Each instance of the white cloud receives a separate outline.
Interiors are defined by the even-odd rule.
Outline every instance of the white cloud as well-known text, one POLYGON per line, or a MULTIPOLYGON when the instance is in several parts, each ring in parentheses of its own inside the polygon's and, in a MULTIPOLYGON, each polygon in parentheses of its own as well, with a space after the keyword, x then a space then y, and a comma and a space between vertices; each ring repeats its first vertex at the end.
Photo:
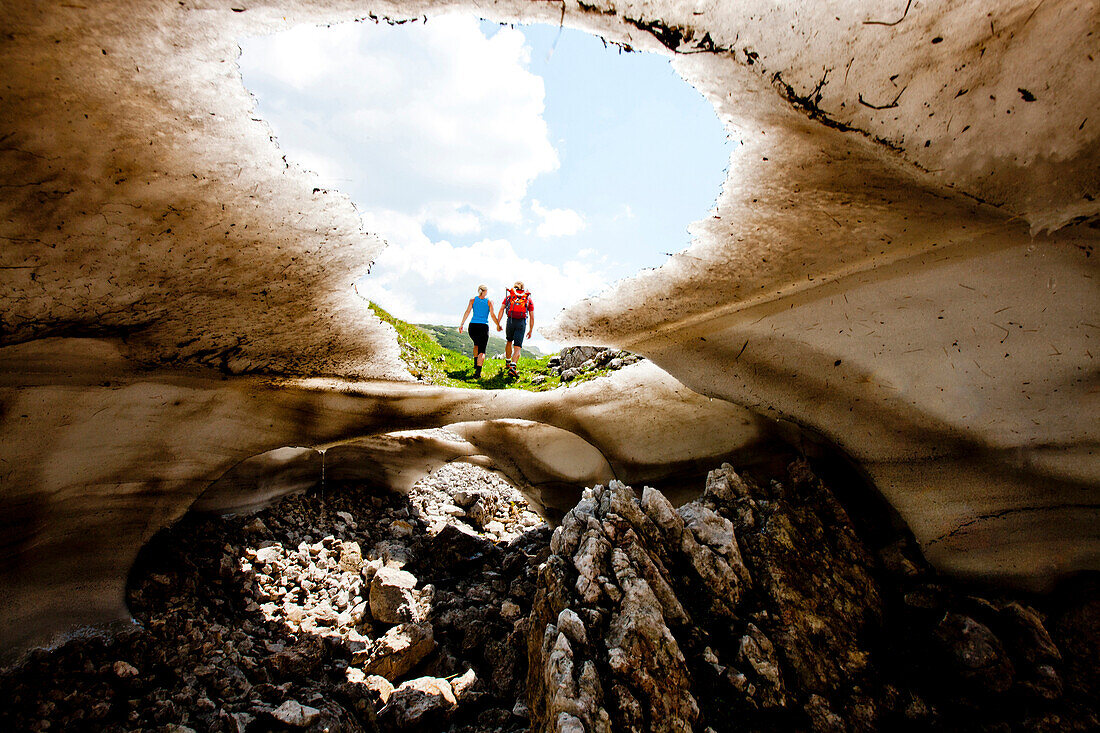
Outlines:
POLYGON ((578 213, 571 209, 548 209, 542 206, 538 200, 532 200, 531 207, 534 214, 541 220, 537 227, 536 232, 542 238, 573 235, 584 229, 586 225, 584 218, 578 213))
POLYGON ((488 285, 490 298, 498 308, 506 286, 521 278, 534 295, 537 346, 556 347, 537 334, 566 306, 604 289, 610 283, 600 260, 587 253, 561 263, 557 249, 526 257, 517 252, 509 239, 484 237, 457 245, 443 238, 435 241, 424 232, 428 225, 453 238, 476 236, 487 225, 506 225, 496 231, 517 231, 534 217, 535 234, 541 238, 574 235, 588 226, 582 214, 567 208, 554 209, 526 199, 529 185, 537 176, 555 170, 560 165, 544 119, 544 81, 528 70, 529 50, 521 31, 503 28, 487 39, 474 18, 444 15, 419 25, 397 27, 344 24, 328 28, 300 27, 274 37, 245 41, 241 64, 246 84, 260 98, 260 113, 269 108, 277 137, 288 159, 318 173, 322 183, 349 194, 362 214, 364 230, 381 235, 389 244, 356 289, 402 319, 417 323, 457 324, 478 283, 488 285))
POLYGON ((477 232, 484 222, 520 222, 526 189, 536 176, 557 169, 559 162, 543 118, 544 88, 542 79, 528 70, 529 50, 521 31, 505 28, 486 39, 474 17, 457 15, 434 17, 422 26, 370 26, 347 23, 332 27, 299 27, 272 37, 249 39, 242 44, 241 66, 246 85, 260 97, 261 111, 270 103, 279 113, 276 134, 288 158, 320 173, 326 183, 351 195, 361 210, 397 211, 455 234, 477 232))
POLYGON ((390 212, 383 214, 369 213, 364 215, 364 229, 382 235, 389 244, 371 268, 371 274, 357 284, 360 293, 406 320, 421 323, 458 324, 469 298, 475 296, 478 283, 488 285, 490 299, 498 309, 505 289, 516 279, 522 279, 534 296, 537 334, 540 325, 545 326, 566 306, 602 290, 609 284, 606 276, 587 262, 569 260, 559 266, 519 255, 508 240, 486 238, 467 246, 456 246, 447 241, 434 241, 424 234, 415 218, 390 212))

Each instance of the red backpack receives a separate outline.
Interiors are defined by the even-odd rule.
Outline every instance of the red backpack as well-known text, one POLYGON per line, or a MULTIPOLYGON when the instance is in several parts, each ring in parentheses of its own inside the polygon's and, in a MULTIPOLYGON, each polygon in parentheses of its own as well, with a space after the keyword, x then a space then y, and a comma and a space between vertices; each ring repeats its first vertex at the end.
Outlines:
POLYGON ((509 288, 505 299, 507 315, 512 318, 526 318, 527 314, 528 303, 531 293, 528 291, 516 291, 509 288))

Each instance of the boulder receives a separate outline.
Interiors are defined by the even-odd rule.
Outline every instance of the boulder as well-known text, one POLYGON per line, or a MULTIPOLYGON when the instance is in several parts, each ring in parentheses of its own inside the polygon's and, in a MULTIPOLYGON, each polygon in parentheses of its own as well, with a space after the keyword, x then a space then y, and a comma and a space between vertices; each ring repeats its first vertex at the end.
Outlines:
POLYGON ((379 569, 374 575, 370 584, 369 601, 372 618, 383 623, 399 623, 418 620, 418 606, 419 594, 415 589, 417 578, 407 571, 387 566, 379 569))
POLYGON ((341 571, 357 573, 360 572, 363 564, 363 558, 360 546, 357 542, 342 542, 340 545, 340 557, 338 566, 341 571))
POLYGON ((561 351, 559 357, 559 366, 561 370, 571 369, 580 367, 584 362, 590 359, 603 349, 599 347, 585 346, 566 347, 561 351))
POLYGON ((433 677, 421 677, 402 683, 389 698, 386 713, 398 728, 405 729, 421 727, 443 718, 457 706, 457 701, 451 686, 447 680, 433 677))
POLYGON ((353 663, 361 664, 363 672, 368 675, 375 674, 392 681, 399 679, 406 674, 429 654, 435 646, 433 627, 428 623, 408 623, 395 626, 374 642, 368 649, 353 655, 353 663))
POLYGON ((307 727, 317 720, 320 715, 320 710, 312 707, 302 705, 294 700, 288 700, 273 711, 272 716, 281 723, 291 728, 301 729, 307 727))
POLYGON ((361 669, 354 667, 349 667, 345 672, 347 682, 360 688, 380 706, 385 705, 395 688, 393 684, 383 676, 375 674, 367 674, 361 669))
POLYGON ((450 685, 453 691, 456 700, 460 701, 466 697, 476 683, 478 678, 474 670, 471 668, 458 677, 450 680, 450 685))
POLYGON ((936 629, 935 635, 949 666, 959 679, 972 688, 984 692, 1003 693, 1011 687, 1014 677, 1014 668, 999 638, 985 625, 970 617, 956 613, 947 613, 936 629))

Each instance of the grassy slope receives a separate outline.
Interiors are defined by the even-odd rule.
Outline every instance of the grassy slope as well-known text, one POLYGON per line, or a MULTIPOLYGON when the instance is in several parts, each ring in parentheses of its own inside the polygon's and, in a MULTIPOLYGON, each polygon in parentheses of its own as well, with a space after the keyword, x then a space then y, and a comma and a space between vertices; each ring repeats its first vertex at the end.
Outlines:
MULTIPOLYGON (((463 354, 472 354, 472 344, 466 332, 459 334, 456 327, 426 324, 417 324, 420 328, 430 333, 441 346, 463 354)), ((486 348, 489 355, 503 354, 506 342, 504 338, 494 335, 495 327, 490 323, 490 334, 486 348)), ((536 348, 521 347, 521 358, 539 359, 545 356, 536 348)))
POLYGON ((372 302, 368 304, 376 316, 393 327, 397 331, 402 357, 413 376, 436 385, 482 389, 494 389, 517 388, 533 391, 547 391, 560 385, 560 377, 546 369, 549 355, 536 359, 520 357, 518 365, 519 376, 515 378, 508 377, 504 372, 503 360, 486 360, 481 380, 474 378, 474 363, 471 357, 441 346, 430 333, 417 326, 397 319, 372 302), (532 378, 541 374, 547 377, 543 384, 533 384, 532 378))

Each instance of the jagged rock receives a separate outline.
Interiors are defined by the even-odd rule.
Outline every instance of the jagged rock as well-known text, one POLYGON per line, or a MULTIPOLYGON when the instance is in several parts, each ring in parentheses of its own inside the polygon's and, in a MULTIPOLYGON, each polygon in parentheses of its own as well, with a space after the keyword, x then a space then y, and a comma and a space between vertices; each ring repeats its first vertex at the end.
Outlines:
POLYGON ((117 661, 112 666, 112 671, 118 678, 123 680, 135 678, 140 674, 139 670, 132 665, 124 661, 117 661))
POLYGON ((481 492, 464 490, 459 490, 453 494, 453 499, 456 505, 464 509, 468 509, 474 505, 482 496, 481 492))
POLYGON ((251 534, 267 534, 269 530, 260 518, 254 518, 244 529, 245 532, 251 534))
POLYGON ((450 684, 444 679, 429 677, 422 677, 406 681, 396 688, 388 700, 386 715, 391 718, 396 726, 401 729, 407 729, 425 725, 440 719, 456 707, 457 701, 450 684))
POLYGON ((281 723, 292 728, 305 728, 309 726, 320 717, 320 710, 312 707, 302 705, 294 700, 287 700, 272 712, 273 717, 281 723))
POLYGON ((356 542, 342 542, 340 546, 340 551, 339 568, 344 571, 358 573, 362 570, 363 558, 359 544, 356 542))
POLYGON ((268 667, 277 674, 284 677, 310 675, 324 660, 324 648, 316 638, 307 636, 300 642, 290 649, 278 651, 267 659, 268 667))
POLYGON ((492 520, 497 507, 491 498, 486 496, 480 496, 467 510, 467 515, 475 525, 482 528, 486 528, 492 520))
POLYGON ((485 539, 479 536, 467 526, 456 524, 448 524, 436 535, 433 549, 439 562, 448 566, 461 566, 480 559, 493 552, 493 545, 485 539))
MULTIPOLYGON (((370 553, 369 560, 381 560, 383 566, 399 569, 409 564, 412 558, 409 546, 404 542, 393 539, 386 539, 375 544, 370 553)), ((396 522, 390 522, 389 528, 394 532, 393 537, 398 537, 397 532, 405 533, 407 523, 400 525, 396 522)))
POLYGON ((727 466, 711 474, 702 498, 675 509, 661 492, 646 486, 640 497, 619 481, 587 492, 554 533, 532 621, 537 630, 546 618, 548 635, 537 647, 531 639, 532 665, 545 671, 542 678, 529 677, 529 705, 541 731, 563 711, 588 724, 574 676, 564 674, 591 661, 576 654, 597 654, 612 676, 600 681, 613 729, 683 729, 725 711, 715 702, 719 699, 748 715, 785 708, 816 693, 826 702, 837 692, 852 697, 843 709, 819 710, 819 720, 874 727, 878 713, 856 690, 873 683, 866 675, 868 652, 861 639, 879 616, 881 603, 866 569, 871 560, 855 546, 850 522, 803 465, 794 464, 796 495, 776 483, 772 489, 788 499, 780 501, 753 488, 727 466), (745 622, 742 607, 748 602, 766 605, 753 622, 745 622), (727 638, 735 632, 735 642, 705 647, 700 635, 727 638), (697 699, 695 690, 722 690, 697 699), (798 692, 788 692, 788 679, 796 681, 798 692), (544 691, 550 698, 545 705, 535 698, 544 691), (594 633, 598 633, 596 649, 588 651, 594 633))
POLYGON ((772 642, 754 624, 748 623, 747 632, 741 639, 738 652, 738 660, 745 669, 752 669, 756 682, 756 689, 760 696, 758 700, 762 706, 781 707, 785 701, 783 686, 779 665, 772 642))
POLYGON ((391 681, 398 680, 419 663, 435 646, 432 624, 424 623, 405 623, 393 627, 371 645, 368 650, 356 654, 352 661, 361 665, 365 674, 377 674, 391 681))
POLYGON ((843 718, 834 712, 830 706, 828 700, 818 694, 813 694, 808 699, 803 708, 810 721, 811 729, 816 733, 845 733, 848 729, 843 718))
POLYGON ((574 644, 588 645, 587 634, 582 621, 572 609, 567 608, 562 610, 557 619, 557 628, 574 644))
POLYGON ((559 633, 555 626, 549 625, 544 633, 543 649, 548 649, 547 664, 543 677, 543 685, 549 696, 545 702, 548 718, 557 722, 559 728, 562 720, 576 720, 570 725, 582 725, 581 730, 587 729, 598 733, 610 733, 610 718, 602 706, 603 697, 600 680, 591 661, 584 661, 578 676, 574 661, 572 647, 565 633, 559 633))
POLYGON ((602 349, 598 347, 586 346, 575 346, 562 349, 559 353, 559 366, 562 371, 575 369, 591 358, 602 349))
POLYGON ((382 567, 376 571, 370 583, 369 601, 372 618, 384 623, 399 623, 418 620, 418 607, 419 594, 415 588, 418 579, 410 573, 393 567, 382 567))
POLYGON ((375 674, 367 674, 361 669, 354 667, 348 667, 345 674, 348 683, 362 688, 375 702, 380 707, 385 705, 394 690, 394 685, 383 676, 375 674))
POLYGON ((519 617, 521 613, 520 607, 517 604, 510 600, 505 600, 501 606, 501 617, 507 620, 513 620, 519 617))
POLYGON ((1001 608, 998 619, 1006 630, 1007 640, 1011 640, 1013 648, 1019 651, 1026 662, 1032 665, 1062 661, 1062 655, 1048 632, 1040 615, 1035 609, 1015 601, 1012 601, 1001 608))
POLYGON ((456 700, 460 702, 471 692, 478 679, 475 671, 471 668, 461 675, 449 681, 456 700))
POLYGON ((936 628, 936 638, 942 644, 952 670, 960 680, 982 690, 998 694, 1007 691, 1012 684, 1014 676, 1014 668, 1001 642, 988 627, 972 618, 954 613, 948 613, 936 628))
POLYGON ((568 713, 562 712, 556 717, 554 729, 555 733, 586 733, 586 728, 580 719, 568 713))
POLYGON ((613 672, 638 694, 656 731, 673 731, 688 730, 698 717, 699 707, 690 692, 691 679, 683 653, 660 613, 660 605, 646 582, 638 577, 625 553, 616 548, 612 562, 616 579, 623 592, 623 600, 618 611, 613 612, 607 637, 608 663, 613 672))

